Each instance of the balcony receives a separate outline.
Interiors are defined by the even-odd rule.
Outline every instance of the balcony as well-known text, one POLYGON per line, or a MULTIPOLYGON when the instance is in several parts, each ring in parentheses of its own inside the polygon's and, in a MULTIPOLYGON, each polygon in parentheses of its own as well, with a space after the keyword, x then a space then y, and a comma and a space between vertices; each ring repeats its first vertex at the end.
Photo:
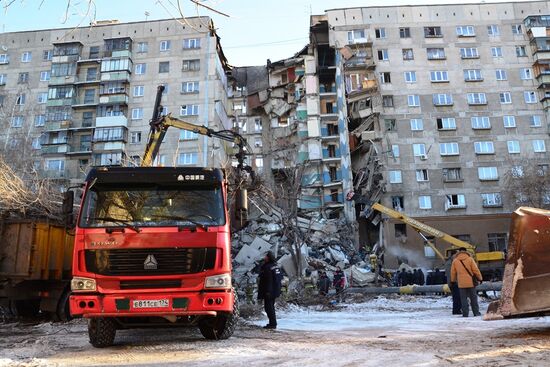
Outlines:
POLYGON ((68 155, 87 154, 91 154, 92 150, 92 146, 91 142, 84 142, 82 143, 69 145, 69 150, 67 153, 68 155))
POLYGON ((103 95, 99 97, 99 104, 128 104, 128 95, 124 94, 113 94, 111 95, 103 95))
POLYGON ((109 127, 122 126, 126 127, 127 125, 127 120, 126 116, 122 115, 117 115, 119 116, 113 116, 97 117, 96 120, 96 127, 109 127))
POLYGON ((73 98, 62 98, 60 99, 48 99, 46 105, 48 107, 70 106, 73 104, 73 98))
POLYGON ((72 55, 65 55, 53 56, 51 62, 54 63, 69 63, 76 62, 80 60, 80 56, 79 54, 76 54, 72 55))
POLYGON ((545 73, 541 74, 536 77, 537 81, 539 84, 539 88, 546 88, 550 86, 550 73, 548 74, 545 73))
POLYGON ((68 144, 64 143, 60 144, 49 144, 47 145, 45 144, 41 146, 41 154, 64 154, 68 152, 68 144))
POLYGON ((54 131, 65 130, 69 128, 70 128, 71 122, 70 120, 66 120, 62 121, 49 121, 45 123, 45 131, 54 131))
POLYGON ((105 72, 101 73, 101 81, 122 81, 129 82, 130 78, 130 72, 128 71, 119 71, 117 72, 105 72))
POLYGON ((327 125, 326 127, 322 127, 321 130, 321 135, 322 139, 327 139, 325 140, 334 139, 339 139, 339 134, 338 127, 335 125, 327 125))
POLYGON ((96 84, 100 82, 101 80, 99 75, 97 75, 92 77, 86 76, 78 76, 75 81, 74 84, 82 85, 85 84, 96 84))
POLYGON ((41 175, 46 178, 54 178, 52 179, 59 178, 64 178, 65 176, 65 171, 63 170, 45 170, 41 172, 41 175))
POLYGON ((98 103, 98 98, 94 97, 94 98, 79 97, 81 98, 76 98, 73 102, 73 103, 72 107, 75 108, 92 107, 97 105, 98 103))
POLYGON ((544 110, 546 110, 550 109, 550 98, 544 98, 542 101, 542 105, 544 110))
POLYGON ((103 57, 108 58, 131 58, 132 54, 133 53, 129 50, 123 49, 125 50, 108 50, 104 51, 103 57))
POLYGON ((77 80, 77 76, 75 75, 68 75, 66 76, 51 76, 49 82, 47 83, 51 86, 52 85, 65 85, 74 84, 77 80))

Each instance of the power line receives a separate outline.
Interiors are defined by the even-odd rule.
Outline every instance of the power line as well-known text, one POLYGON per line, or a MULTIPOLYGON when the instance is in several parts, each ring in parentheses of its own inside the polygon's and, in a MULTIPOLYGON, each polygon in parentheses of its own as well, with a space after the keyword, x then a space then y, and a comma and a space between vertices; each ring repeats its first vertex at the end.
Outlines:
POLYGON ((269 42, 252 44, 233 46, 225 46, 223 47, 224 49, 239 48, 251 47, 269 45, 279 44, 290 43, 297 41, 301 41, 306 40, 309 38, 307 37, 300 37, 302 38, 297 38, 293 39, 278 41, 269 42))

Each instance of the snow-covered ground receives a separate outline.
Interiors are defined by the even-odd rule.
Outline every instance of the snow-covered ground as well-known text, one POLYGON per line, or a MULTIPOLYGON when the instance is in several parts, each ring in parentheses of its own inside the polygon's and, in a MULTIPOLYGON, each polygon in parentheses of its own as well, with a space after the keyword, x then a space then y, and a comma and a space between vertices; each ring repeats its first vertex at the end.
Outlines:
MULTIPOLYGON (((195 329, 178 329, 130 330, 117 332, 116 346, 104 349, 95 349, 87 342, 86 323, 79 319, 66 324, 43 323, 38 325, 8 324, 0 325, 0 366, 94 366, 98 365, 143 366, 238 366, 387 366, 547 366, 550 359, 550 317, 492 321, 484 321, 479 317, 464 318, 450 315, 450 298, 401 296, 397 297, 379 297, 363 303, 343 305, 334 311, 325 311, 318 307, 302 308, 291 305, 278 312, 279 326, 276 331, 266 331, 259 327, 267 322, 265 318, 243 321, 231 339, 217 342, 205 341, 195 329)), ((482 310, 486 309, 487 303, 482 303, 482 310)))

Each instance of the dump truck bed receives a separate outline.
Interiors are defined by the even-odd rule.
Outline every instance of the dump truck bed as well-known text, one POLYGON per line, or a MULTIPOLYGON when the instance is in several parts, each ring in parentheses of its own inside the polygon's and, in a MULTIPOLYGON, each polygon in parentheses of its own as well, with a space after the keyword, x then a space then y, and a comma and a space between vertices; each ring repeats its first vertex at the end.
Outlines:
POLYGON ((500 300, 491 303, 484 319, 496 319, 533 316, 544 314, 550 314, 550 211, 546 210, 524 207, 520 207, 513 214, 511 223, 507 258, 504 271, 502 290, 500 300))

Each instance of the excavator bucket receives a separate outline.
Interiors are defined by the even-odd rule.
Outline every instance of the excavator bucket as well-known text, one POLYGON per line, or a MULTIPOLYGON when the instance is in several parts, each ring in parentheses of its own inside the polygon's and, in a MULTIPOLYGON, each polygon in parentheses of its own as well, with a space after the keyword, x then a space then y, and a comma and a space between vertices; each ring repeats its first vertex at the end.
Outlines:
POLYGON ((550 314, 550 211, 526 207, 520 207, 512 215, 509 240, 508 254, 505 266, 500 300, 491 303, 484 318, 488 320, 517 317, 523 317, 536 316, 544 314, 550 314))

